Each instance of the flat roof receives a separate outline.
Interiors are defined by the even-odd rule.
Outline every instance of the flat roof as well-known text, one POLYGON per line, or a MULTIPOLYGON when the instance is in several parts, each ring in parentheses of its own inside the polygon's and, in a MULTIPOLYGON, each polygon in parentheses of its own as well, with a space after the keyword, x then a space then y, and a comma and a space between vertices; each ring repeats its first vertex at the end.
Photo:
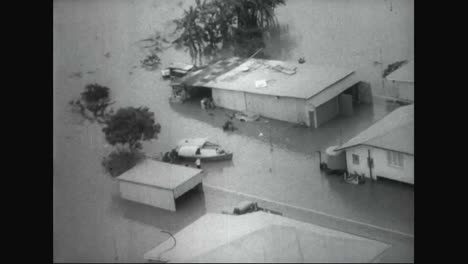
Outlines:
POLYGON ((149 159, 145 159, 134 167, 116 178, 119 180, 126 181, 148 185, 166 189, 174 189, 202 172, 201 170, 193 168, 167 163, 149 159))
POLYGON ((355 72, 352 70, 338 67, 314 65, 307 63, 303 64, 273 60, 253 59, 242 59, 235 57, 219 62, 213 67, 208 67, 193 73, 180 82, 190 86, 200 86, 212 88, 247 92, 251 93, 287 97, 306 99, 310 98, 339 82, 355 72), (257 85, 257 82, 263 82, 267 85, 257 85), (282 68, 287 69, 284 72, 280 70, 282 68))
POLYGON ((370 262, 389 247, 387 244, 365 238, 276 215, 263 212, 256 212, 243 215, 229 215, 208 213, 174 235, 177 242, 174 248, 174 241, 170 238, 145 254, 143 258, 153 260, 165 259, 171 262, 198 262, 202 263, 221 262, 248 261, 274 263, 276 257, 280 257, 282 262, 296 262, 301 259, 305 262, 370 262), (291 245, 287 248, 282 247, 291 245))

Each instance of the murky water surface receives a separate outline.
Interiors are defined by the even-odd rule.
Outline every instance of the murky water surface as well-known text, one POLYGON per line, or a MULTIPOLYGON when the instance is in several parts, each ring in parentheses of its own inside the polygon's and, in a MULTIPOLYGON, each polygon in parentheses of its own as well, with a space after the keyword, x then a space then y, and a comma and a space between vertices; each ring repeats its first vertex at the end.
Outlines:
MULTIPOLYGON (((137 67, 142 57, 142 51, 137 41, 146 37, 156 29, 165 32, 173 30, 170 20, 182 13, 180 6, 185 7, 192 1, 130 1, 54 1, 54 256, 56 261, 139 262, 144 253, 167 238, 159 229, 175 232, 207 212, 203 195, 187 195, 179 204, 178 212, 174 214, 123 200, 118 197, 116 182, 104 174, 100 161, 113 149, 106 144, 99 126, 84 121, 70 112, 67 106, 68 101, 78 96, 86 84, 94 82, 110 87, 116 107, 131 106, 147 106, 154 112, 162 130, 157 140, 144 144, 144 150, 152 156, 171 149, 178 140, 185 137, 207 136, 235 153, 232 161, 203 164, 206 184, 319 211, 345 218, 412 233, 414 221, 413 188, 405 185, 387 182, 354 186, 343 183, 342 179, 321 175, 318 166, 318 151, 347 140, 395 108, 378 99, 372 106, 361 106, 353 117, 337 119, 317 130, 296 127, 292 124, 273 120, 250 123, 234 123, 239 129, 232 133, 224 133, 220 127, 226 120, 225 111, 218 109, 209 112, 201 110, 196 102, 182 105, 169 105, 170 89, 167 82, 161 80, 159 72, 148 72, 137 67)), ((339 65, 358 68, 361 74, 379 89, 377 74, 380 66, 372 61, 383 60, 387 63, 412 56, 412 28, 407 26, 411 18, 413 4, 408 1, 350 1, 288 1, 288 5, 278 10, 279 21, 290 24, 291 39, 284 43, 291 49, 281 54, 283 60, 303 56, 313 63, 339 65), (380 46, 384 51, 382 57, 376 49, 380 46), (367 19, 373 19, 376 23, 368 23, 367 19), (361 35, 352 35, 362 31, 361 35)), ((169 49, 161 55, 163 67, 174 61, 190 61, 184 52, 169 49)))

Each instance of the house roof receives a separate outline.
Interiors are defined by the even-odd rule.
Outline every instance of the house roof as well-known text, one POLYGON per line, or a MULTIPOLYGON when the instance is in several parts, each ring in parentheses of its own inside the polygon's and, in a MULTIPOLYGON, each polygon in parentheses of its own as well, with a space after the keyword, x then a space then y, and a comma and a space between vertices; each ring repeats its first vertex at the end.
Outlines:
POLYGON ((414 155, 414 104, 401 107, 395 110, 360 133, 338 148, 340 150, 360 145, 368 145, 382 148, 401 152, 414 155))
POLYGON ((166 163, 149 159, 145 159, 134 167, 116 178, 120 180, 149 185, 165 189, 169 189, 172 190, 199 174, 201 170, 183 166, 166 163))
POLYGON ((194 72, 180 81, 187 85, 239 91, 260 94, 307 99, 316 95, 351 75, 355 71, 347 69, 335 67, 327 67, 309 64, 286 63, 282 61, 255 59, 242 59, 235 57, 229 59, 227 63, 222 61, 217 62, 218 66, 208 67, 202 70, 194 72))
POLYGON ((165 259, 171 262, 198 262, 209 263, 214 262, 218 263, 235 262, 329 262, 370 262, 390 246, 386 244, 357 236, 280 216, 263 212, 255 212, 243 215, 229 215, 208 213, 174 235, 176 242, 174 246, 174 239, 168 239, 144 255, 144 259, 155 260, 165 259))
POLYGON ((410 82, 414 82, 414 60, 412 60, 402 66, 390 74, 386 77, 389 80, 393 81, 410 82))

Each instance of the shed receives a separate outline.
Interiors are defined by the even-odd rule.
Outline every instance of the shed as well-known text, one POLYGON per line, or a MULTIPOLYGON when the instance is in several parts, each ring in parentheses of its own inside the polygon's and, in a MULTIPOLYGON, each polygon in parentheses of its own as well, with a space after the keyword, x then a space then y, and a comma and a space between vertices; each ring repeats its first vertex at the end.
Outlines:
POLYGON ((211 89, 211 94, 215 105, 225 108, 242 112, 247 111, 271 118, 296 123, 303 123, 313 127, 317 127, 340 114, 349 115, 353 113, 353 104, 358 101, 357 92, 350 92, 351 89, 357 89, 358 80, 353 70, 338 67, 303 64, 273 60, 251 59, 242 59, 234 57, 227 60, 220 61, 204 69, 193 72, 181 79, 179 84, 194 89, 198 87, 211 89))
POLYGON ((149 159, 146 159, 118 177, 119 189, 122 198, 133 201, 173 211, 176 210, 175 200, 183 194, 197 186, 202 189, 202 179, 201 170, 162 162, 149 159))
POLYGON ((372 262, 390 246, 384 243, 303 222, 280 216, 263 212, 255 212, 242 215, 231 215, 208 213, 196 221, 174 235, 174 239, 169 239, 144 255, 145 259, 153 261, 185 262, 200 263, 238 263, 242 262, 273 263, 328 263, 332 262, 345 263, 343 262, 354 263, 372 262))

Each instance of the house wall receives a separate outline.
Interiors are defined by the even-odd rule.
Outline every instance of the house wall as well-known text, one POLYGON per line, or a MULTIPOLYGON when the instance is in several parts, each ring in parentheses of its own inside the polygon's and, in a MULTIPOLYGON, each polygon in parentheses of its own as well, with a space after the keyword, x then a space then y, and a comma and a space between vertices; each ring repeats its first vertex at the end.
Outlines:
POLYGON ((246 97, 247 111, 255 112, 262 116, 279 120, 296 123, 303 122, 308 123, 308 116, 306 112, 305 103, 305 99, 300 99, 284 97, 280 97, 265 95, 246 93, 246 97))
POLYGON ((414 103, 414 83, 406 82, 395 82, 395 85, 398 86, 399 96, 401 98, 405 100, 413 101, 414 103))
POLYGON ((338 97, 333 98, 327 102, 321 105, 316 109, 317 113, 316 118, 317 116, 317 126, 319 126, 335 117, 339 114, 339 102, 338 97))
POLYGON ((367 162, 368 150, 370 149, 372 157, 374 161, 373 176, 375 179, 375 176, 381 177, 408 183, 414 184, 414 155, 403 154, 403 167, 401 168, 389 165, 387 159, 387 151, 382 149, 369 146, 360 145, 352 148, 346 149, 346 153, 347 169, 349 173, 353 173, 355 171, 360 174, 364 174, 368 178, 370 178, 370 174, 367 162), (359 157, 359 165, 353 164, 353 159, 352 154, 357 154, 359 157))
POLYGON ((212 89, 212 95, 215 105, 224 108, 237 111, 247 111, 254 112, 262 116, 274 119, 295 123, 303 122, 309 125, 308 115, 306 108, 306 100, 297 98, 281 97, 248 93, 243 92, 218 89, 212 89))
POLYGON ((174 189, 174 197, 177 198, 192 189, 200 183, 202 183, 202 176, 203 175, 199 174, 193 177, 189 180, 180 185, 174 189))
POLYGON ((219 106, 228 109, 239 111, 245 111, 246 109, 245 99, 244 92, 218 89, 212 89, 212 94, 213 100, 216 106, 219 106))
POLYGON ((133 183, 125 181, 119 181, 119 187, 120 193, 122 198, 136 202, 142 203, 148 205, 173 211, 177 210, 176 209, 175 204, 175 198, 172 190, 168 190, 141 184, 133 183))
POLYGON ((410 101, 414 102, 414 82, 405 82, 395 81, 385 80, 385 86, 386 96, 393 97, 397 99, 401 99, 410 101))

